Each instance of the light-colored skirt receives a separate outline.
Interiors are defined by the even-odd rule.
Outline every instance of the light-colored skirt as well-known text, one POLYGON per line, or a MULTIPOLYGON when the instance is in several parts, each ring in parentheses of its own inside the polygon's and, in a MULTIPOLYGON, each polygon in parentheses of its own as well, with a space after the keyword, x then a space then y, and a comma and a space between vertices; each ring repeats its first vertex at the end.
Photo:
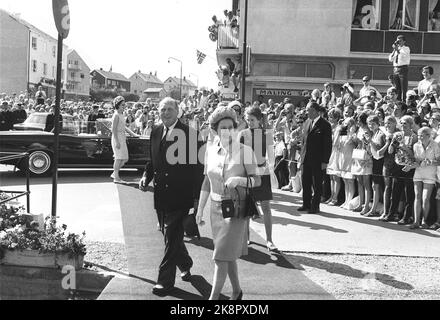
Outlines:
POLYGON ((125 133, 124 135, 120 135, 118 136, 120 144, 120 148, 118 150, 116 147, 116 141, 112 135, 111 143, 114 155, 114 159, 117 160, 128 160, 129 158, 128 150, 126 140, 125 133))
POLYGON ((247 244, 248 236, 248 219, 229 218, 225 219, 223 217, 221 207, 221 202, 211 200, 211 208, 210 213, 212 233, 214 245, 213 259, 221 261, 234 261, 248 254, 248 248, 247 244))

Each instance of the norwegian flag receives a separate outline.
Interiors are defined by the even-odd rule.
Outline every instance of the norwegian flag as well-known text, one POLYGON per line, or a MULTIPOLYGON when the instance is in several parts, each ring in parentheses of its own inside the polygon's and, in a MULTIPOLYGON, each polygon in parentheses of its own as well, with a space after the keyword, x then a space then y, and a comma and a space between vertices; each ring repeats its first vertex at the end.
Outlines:
POLYGON ((197 50, 197 60, 198 64, 202 64, 205 58, 206 58, 206 54, 202 53, 201 51, 197 50))

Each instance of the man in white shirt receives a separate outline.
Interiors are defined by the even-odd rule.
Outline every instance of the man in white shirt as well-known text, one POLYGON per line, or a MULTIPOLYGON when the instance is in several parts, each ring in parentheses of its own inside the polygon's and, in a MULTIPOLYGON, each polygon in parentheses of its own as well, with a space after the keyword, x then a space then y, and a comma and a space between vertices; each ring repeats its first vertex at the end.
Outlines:
POLYGON ((399 35, 396 41, 393 45, 393 52, 389 56, 389 61, 393 63, 394 69, 394 84, 397 89, 398 93, 398 99, 401 101, 405 101, 406 96, 406 92, 408 88, 408 73, 410 62, 410 48, 406 44, 406 39, 404 35, 399 35))

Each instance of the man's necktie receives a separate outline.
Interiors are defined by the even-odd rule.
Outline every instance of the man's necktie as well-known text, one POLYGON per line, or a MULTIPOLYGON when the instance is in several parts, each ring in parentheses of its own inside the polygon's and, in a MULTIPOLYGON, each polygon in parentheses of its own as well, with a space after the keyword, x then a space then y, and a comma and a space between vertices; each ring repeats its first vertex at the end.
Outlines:
POLYGON ((398 64, 399 60, 399 52, 396 52, 396 57, 395 61, 396 65, 398 64))
POLYGON ((162 149, 165 144, 167 139, 167 138, 169 130, 169 128, 165 126, 164 128, 166 128, 166 131, 164 137, 163 135, 160 145, 162 149))

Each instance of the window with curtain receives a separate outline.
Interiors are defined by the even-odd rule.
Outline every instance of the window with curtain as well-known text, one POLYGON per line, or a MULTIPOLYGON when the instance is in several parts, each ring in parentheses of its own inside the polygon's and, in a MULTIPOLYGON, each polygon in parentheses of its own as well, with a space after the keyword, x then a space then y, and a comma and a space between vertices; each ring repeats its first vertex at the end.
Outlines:
POLYGON ((440 1, 438 0, 429 0, 429 8, 428 31, 433 32, 439 32, 440 30, 440 1))
POLYGON ((419 28, 419 20, 420 0, 390 0, 390 30, 410 30, 417 31, 419 28))
POLYGON ((352 0, 352 29, 365 29, 376 30, 380 29, 380 10, 381 6, 380 4, 381 0, 352 0))

